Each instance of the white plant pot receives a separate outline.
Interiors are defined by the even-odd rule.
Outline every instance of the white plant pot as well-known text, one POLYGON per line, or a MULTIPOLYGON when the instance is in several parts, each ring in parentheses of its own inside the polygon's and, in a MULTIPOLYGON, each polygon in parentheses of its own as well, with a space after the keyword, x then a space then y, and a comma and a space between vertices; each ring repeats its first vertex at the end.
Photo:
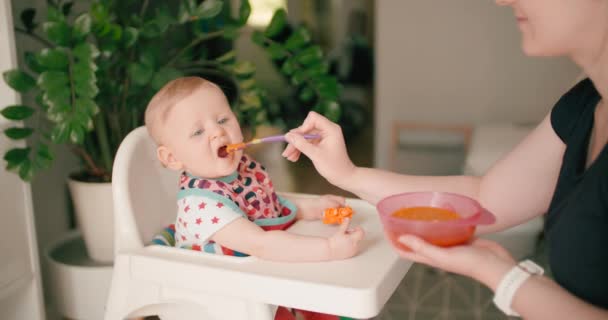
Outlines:
POLYGON ((114 237, 113 230, 113 203, 111 183, 82 182, 69 178, 68 184, 74 205, 77 223, 82 234, 89 257, 94 260, 100 262, 113 262, 114 253, 113 246, 114 237))

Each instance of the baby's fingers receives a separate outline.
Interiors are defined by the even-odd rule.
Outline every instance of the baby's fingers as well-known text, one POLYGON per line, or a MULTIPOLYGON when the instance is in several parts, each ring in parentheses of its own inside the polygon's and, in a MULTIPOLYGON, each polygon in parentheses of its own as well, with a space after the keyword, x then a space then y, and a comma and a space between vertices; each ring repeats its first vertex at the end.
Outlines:
POLYGON ((356 228, 348 232, 348 233, 354 241, 358 242, 365 238, 365 231, 360 227, 356 227, 356 228))
POLYGON ((339 228, 336 234, 346 234, 350 223, 350 219, 349 218, 345 218, 339 226, 339 228))

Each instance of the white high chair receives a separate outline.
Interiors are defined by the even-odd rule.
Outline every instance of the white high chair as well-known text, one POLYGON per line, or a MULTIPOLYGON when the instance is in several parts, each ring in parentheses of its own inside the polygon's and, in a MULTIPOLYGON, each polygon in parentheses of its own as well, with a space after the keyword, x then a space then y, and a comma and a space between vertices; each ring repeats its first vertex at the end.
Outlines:
MULTIPOLYGON (((115 230, 115 259, 112 283, 106 307, 105 320, 112 320, 153 315, 158 315, 163 319, 240 319, 271 320, 277 305, 361 319, 376 317, 412 264, 397 257, 384 237, 375 208, 362 200, 348 199, 346 203, 354 209, 353 225, 360 225, 367 231, 360 255, 350 259, 319 263, 283 263, 260 260, 254 257, 235 257, 219 256, 188 250, 147 244, 164 227, 174 222, 176 211, 177 174, 161 167, 155 157, 155 146, 144 127, 140 127, 129 134, 122 143, 116 156, 113 172, 113 186, 115 230)), ((324 225, 319 221, 298 221, 288 230, 293 233, 323 236, 331 235, 337 227, 324 225)))

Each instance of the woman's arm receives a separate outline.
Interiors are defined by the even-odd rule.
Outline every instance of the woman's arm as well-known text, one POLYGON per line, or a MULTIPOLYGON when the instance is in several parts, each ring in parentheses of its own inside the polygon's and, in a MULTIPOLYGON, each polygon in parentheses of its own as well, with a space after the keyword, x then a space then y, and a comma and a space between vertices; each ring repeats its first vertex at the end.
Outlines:
POLYGON ((504 229, 531 219, 546 212, 554 191, 562 161, 565 145, 552 129, 549 115, 513 150, 500 160, 482 177, 460 176, 419 176, 398 174, 377 169, 357 167, 352 164, 346 152, 339 127, 317 114, 311 114, 300 128, 293 130, 298 133, 317 133, 321 135, 321 141, 311 142, 291 133, 287 135, 291 146, 285 150, 284 156, 293 161, 297 160, 299 154, 295 148, 306 154, 313 162, 318 171, 332 183, 341 188, 354 193, 363 199, 374 204, 386 196, 398 193, 416 191, 440 191, 464 194, 476 199, 497 216, 497 223, 489 227, 482 228, 480 232, 490 232, 504 229))
MULTIPOLYGON (((502 279, 516 263, 507 251, 495 242, 478 238, 469 245, 444 248, 434 246, 414 236, 403 236, 398 240, 413 250, 412 252, 406 252, 395 248, 402 257, 418 262, 470 277, 480 282, 495 291, 502 279)), ((542 276, 531 276, 517 290, 511 303, 511 308, 521 315, 524 319, 538 320, 603 319, 608 319, 608 310, 602 309, 585 302, 571 294, 551 280, 542 276)))

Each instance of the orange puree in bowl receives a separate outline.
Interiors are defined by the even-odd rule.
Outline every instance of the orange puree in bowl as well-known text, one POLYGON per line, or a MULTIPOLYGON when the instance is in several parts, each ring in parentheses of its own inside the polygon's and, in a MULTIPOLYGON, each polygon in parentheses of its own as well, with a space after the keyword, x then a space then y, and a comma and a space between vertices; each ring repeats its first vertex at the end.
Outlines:
POLYGON ((413 220, 430 221, 440 221, 460 219, 460 215, 452 211, 445 209, 433 207, 415 207, 403 208, 396 211, 391 215, 398 218, 413 220))

